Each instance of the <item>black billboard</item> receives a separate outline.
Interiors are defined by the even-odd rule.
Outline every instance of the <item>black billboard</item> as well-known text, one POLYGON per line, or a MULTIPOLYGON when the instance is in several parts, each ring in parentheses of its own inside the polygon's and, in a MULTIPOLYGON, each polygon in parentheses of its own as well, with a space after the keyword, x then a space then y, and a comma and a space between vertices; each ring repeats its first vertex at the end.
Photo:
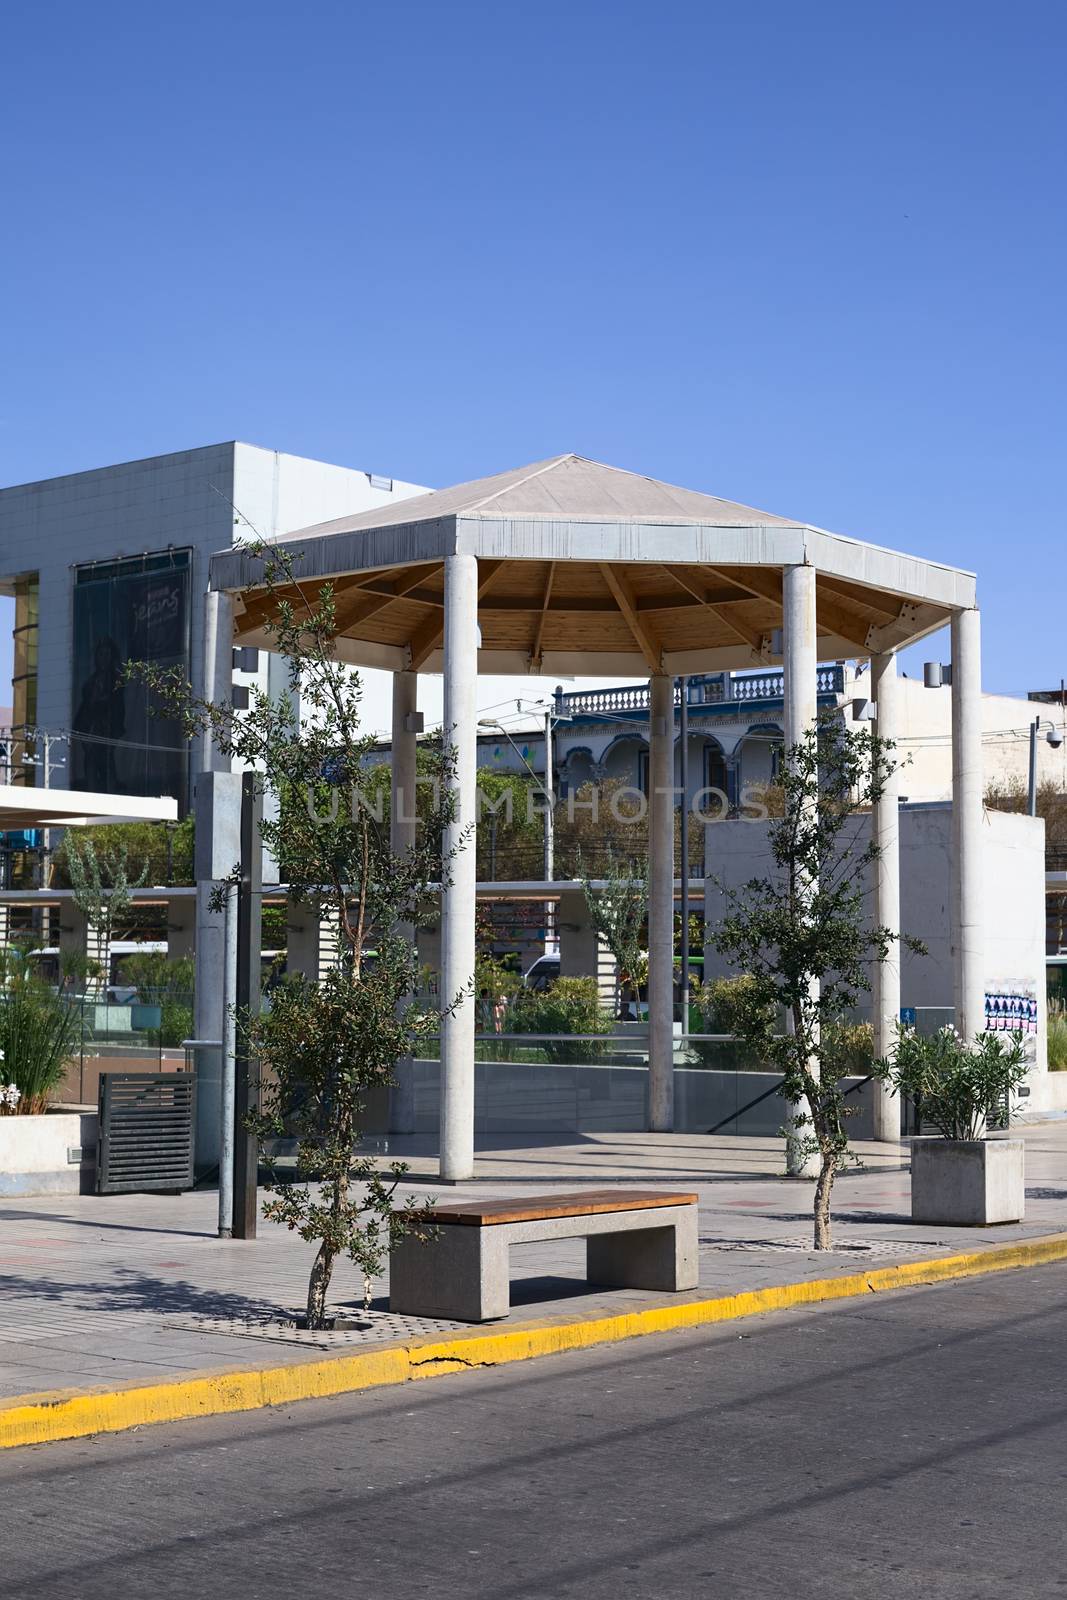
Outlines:
POLYGON ((126 662, 145 662, 161 669, 176 667, 188 678, 190 654, 190 551, 174 550, 116 562, 94 564, 75 568, 73 629, 71 783, 75 789, 131 795, 175 797, 184 812, 188 804, 189 752, 179 721, 165 714, 159 696, 136 677, 125 680, 126 662))

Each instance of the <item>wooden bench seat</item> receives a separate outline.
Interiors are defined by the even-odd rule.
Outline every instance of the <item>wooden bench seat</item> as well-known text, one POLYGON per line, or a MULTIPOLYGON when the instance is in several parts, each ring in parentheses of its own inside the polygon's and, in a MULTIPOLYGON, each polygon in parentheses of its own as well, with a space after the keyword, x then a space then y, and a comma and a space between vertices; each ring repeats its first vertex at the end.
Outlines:
POLYGON ((390 1307, 394 1312, 469 1321, 486 1321, 507 1316, 509 1309, 509 1248, 513 1244, 573 1237, 586 1237, 587 1277, 591 1285, 678 1292, 698 1286, 697 1198, 696 1194, 619 1188, 466 1202, 438 1207, 414 1214, 436 1231, 430 1239, 405 1238, 392 1250, 390 1260, 390 1307))

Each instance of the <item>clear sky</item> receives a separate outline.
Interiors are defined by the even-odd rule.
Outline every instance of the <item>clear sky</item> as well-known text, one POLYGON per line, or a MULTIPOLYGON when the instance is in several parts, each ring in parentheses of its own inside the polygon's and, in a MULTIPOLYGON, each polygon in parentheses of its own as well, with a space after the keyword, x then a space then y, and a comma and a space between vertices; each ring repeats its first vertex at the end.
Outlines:
POLYGON ((1065 224, 1067 9, 1062 0, 810 0, 482 3, 213 3, 165 7, 102 2, 10 7, 5 18, 2 82, 4 221, 0 483, 16 482, 234 437, 438 486, 568 450, 977 570, 985 625, 985 687, 1021 693, 1064 675, 1065 224))

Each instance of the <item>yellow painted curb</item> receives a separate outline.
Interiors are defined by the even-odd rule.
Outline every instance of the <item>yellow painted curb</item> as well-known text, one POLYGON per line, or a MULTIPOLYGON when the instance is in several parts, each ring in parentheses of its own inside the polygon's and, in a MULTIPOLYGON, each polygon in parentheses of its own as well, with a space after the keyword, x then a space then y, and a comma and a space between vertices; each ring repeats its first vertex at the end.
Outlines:
POLYGON ((56 1441, 151 1424, 252 1410, 564 1352, 677 1329, 689 1329, 779 1310, 1067 1259, 1067 1233, 982 1250, 837 1277, 781 1285, 719 1298, 659 1305, 632 1313, 559 1322, 548 1319, 487 1330, 374 1347, 349 1354, 270 1367, 200 1374, 194 1377, 110 1390, 71 1390, 22 1395, 0 1403, 0 1448, 56 1441))

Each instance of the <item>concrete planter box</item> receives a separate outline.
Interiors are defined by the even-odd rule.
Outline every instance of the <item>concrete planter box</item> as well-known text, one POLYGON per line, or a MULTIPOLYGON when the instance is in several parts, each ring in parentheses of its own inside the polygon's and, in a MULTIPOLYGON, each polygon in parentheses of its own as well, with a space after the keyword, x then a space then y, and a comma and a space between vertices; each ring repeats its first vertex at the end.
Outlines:
POLYGON ((982 1226, 1023 1220, 1025 1205, 1024 1174, 1024 1141, 1012 1139, 952 1141, 937 1137, 921 1137, 911 1140, 911 1221, 947 1225, 982 1226))
POLYGON ((42 1115, 0 1117, 0 1196, 62 1195, 93 1191, 98 1119, 96 1113, 47 1113, 42 1115))

